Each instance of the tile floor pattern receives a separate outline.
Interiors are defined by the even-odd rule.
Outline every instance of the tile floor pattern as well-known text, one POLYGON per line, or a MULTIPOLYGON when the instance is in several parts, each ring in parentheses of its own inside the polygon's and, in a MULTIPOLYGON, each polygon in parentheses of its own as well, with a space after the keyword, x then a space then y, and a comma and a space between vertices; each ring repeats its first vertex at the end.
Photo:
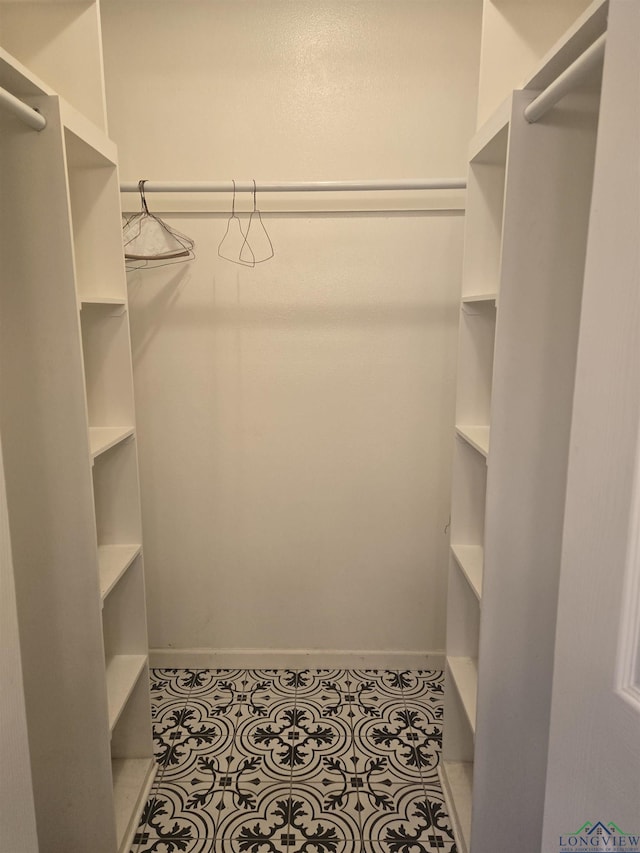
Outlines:
POLYGON ((154 744, 158 773, 130 853, 434 853, 455 853, 455 845, 437 774, 442 739, 443 699, 443 672, 439 671, 325 670, 155 670, 151 672, 154 744))

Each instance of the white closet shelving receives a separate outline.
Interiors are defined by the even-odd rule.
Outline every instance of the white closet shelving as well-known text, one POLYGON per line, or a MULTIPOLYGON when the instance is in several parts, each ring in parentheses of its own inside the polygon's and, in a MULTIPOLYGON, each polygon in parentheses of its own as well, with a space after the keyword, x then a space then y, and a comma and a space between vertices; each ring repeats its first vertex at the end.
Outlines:
POLYGON ((447 690, 445 711, 446 725, 440 774, 460 847, 463 851, 470 835, 474 744, 476 731, 480 614, 482 605, 487 474, 487 461, 489 457, 494 349, 496 329, 496 306, 499 296, 501 247, 508 125, 508 111, 506 105, 494 118, 490 126, 479 133, 472 146, 469 166, 459 348, 452 503, 451 548, 447 612, 447 690))
POLYGON ((17 118, 2 116, 1 162, 3 193, 1 232, 3 268, 0 303, 4 329, 0 347, 2 405, 0 410, 25 688, 25 700, 40 851, 115 853, 127 849, 154 775, 149 694, 145 602, 133 388, 116 151, 105 130, 98 2, 1 2, 0 7, 0 85, 43 113, 48 124, 40 134, 23 126, 17 118))
POLYGON ((523 109, 606 29, 606 2, 593 3, 544 59, 523 90, 513 92, 478 131, 470 149, 460 334, 447 617, 446 720, 440 773, 460 852, 487 853, 495 849, 497 826, 502 838, 518 839, 519 849, 540 851, 556 611, 571 410, 599 106, 600 69, 535 125, 527 124, 523 109))
POLYGON ((483 126, 513 90, 523 88, 530 79, 532 70, 538 66, 550 50, 561 60, 560 54, 567 30, 591 4, 590 0, 483 0, 482 39, 478 108, 478 126, 483 126))

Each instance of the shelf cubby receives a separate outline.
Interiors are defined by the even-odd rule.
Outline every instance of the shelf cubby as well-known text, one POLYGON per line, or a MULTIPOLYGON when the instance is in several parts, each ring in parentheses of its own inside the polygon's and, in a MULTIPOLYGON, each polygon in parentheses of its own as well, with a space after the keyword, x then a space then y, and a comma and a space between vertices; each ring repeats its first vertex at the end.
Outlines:
POLYGON ((152 756, 151 723, 149 707, 149 693, 148 670, 146 665, 141 668, 140 675, 131 693, 128 701, 112 733, 111 748, 111 765, 117 844, 120 851, 129 850, 138 821, 155 777, 156 765, 152 756))
POLYGON ((81 302, 88 299, 126 300, 126 282, 123 261, 118 173, 114 154, 109 156, 108 149, 100 150, 66 127, 65 132, 65 148, 66 152, 78 295, 81 302))
POLYGON ((139 488, 135 437, 131 436, 95 458, 93 469, 93 479, 98 545, 135 545, 141 542, 141 527, 139 503, 139 488))
POLYGON ((487 471, 486 459, 464 439, 456 437, 454 452, 451 542, 457 545, 469 545, 482 547, 484 540, 485 498, 486 493, 487 471))
POLYGON ((112 731, 121 715, 147 662, 147 657, 143 655, 116 655, 106 660, 106 676, 108 703, 109 723, 112 731))
POLYGON ((28 0, 1 0, 0 5, 0 30, 3 47, 35 75, 46 81, 50 87, 102 129, 106 130, 106 117, 99 7, 95 0, 77 0, 64 2, 28 0))
POLYGON ((506 155, 508 140, 508 124, 500 124, 497 132, 486 141, 482 138, 482 146, 473 156, 470 162, 468 177, 463 278, 463 300, 476 296, 486 299, 487 294, 497 294, 500 275, 500 253, 504 204, 506 155))
POLYGON ((458 424, 489 427, 490 417, 496 321, 496 309, 494 301, 485 300, 463 305, 460 320, 456 420, 458 424))
POLYGON ((102 616, 110 726, 113 730, 128 703, 141 674, 148 665, 146 623, 144 616, 144 587, 142 558, 139 552, 112 586, 109 595, 104 599, 102 616))
POLYGON ((98 547, 98 552, 100 587, 101 598, 104 600, 141 552, 141 545, 133 544, 131 545, 103 545, 98 547))
MULTIPOLYGON (((84 303, 80 314, 89 424, 90 428, 103 428, 133 429, 134 417, 134 397, 131 370, 131 356, 128 317, 127 312, 110 304, 84 303)), ((96 442, 108 443, 111 439, 109 433, 95 433, 96 442)))
POLYGON ((475 734, 478 680, 478 671, 477 658, 458 656, 447 657, 448 664, 452 679, 459 696, 473 734, 475 734))
POLYGON ((470 842, 473 786, 473 763, 469 761, 446 761, 440 762, 439 775, 447 808, 458 844, 458 853, 468 853, 470 842))
POLYGON ((478 107, 478 124, 482 125, 509 95, 513 89, 520 87, 535 66, 554 45, 558 38, 568 39, 564 31, 572 32, 584 28, 584 23, 595 14, 589 11, 582 15, 592 5, 591 0, 537 0, 531 3, 520 0, 484 0, 483 9, 482 50, 480 68, 478 107))
POLYGON ((452 555, 458 567, 469 584, 472 591, 478 600, 481 601, 482 591, 483 565, 484 558, 482 546, 474 545, 465 545, 451 544, 452 555))

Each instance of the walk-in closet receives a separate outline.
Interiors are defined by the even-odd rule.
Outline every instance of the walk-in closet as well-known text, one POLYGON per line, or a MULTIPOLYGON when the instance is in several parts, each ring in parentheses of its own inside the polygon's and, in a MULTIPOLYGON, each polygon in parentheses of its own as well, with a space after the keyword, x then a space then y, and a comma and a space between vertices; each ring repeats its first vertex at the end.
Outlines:
POLYGON ((640 3, 633 0, 57 0, 0 0, 0 853, 468 853, 640 849, 640 3))

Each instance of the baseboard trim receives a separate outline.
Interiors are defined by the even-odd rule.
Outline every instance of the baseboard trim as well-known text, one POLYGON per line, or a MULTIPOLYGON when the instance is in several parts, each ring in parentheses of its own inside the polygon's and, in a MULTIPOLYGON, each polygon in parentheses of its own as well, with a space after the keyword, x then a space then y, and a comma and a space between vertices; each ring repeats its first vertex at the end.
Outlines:
POLYGON ((367 650, 318 650, 300 649, 288 650, 266 649, 173 649, 152 648, 149 653, 150 667, 157 668, 221 669, 305 669, 309 668, 328 669, 423 669, 443 670, 445 663, 445 651, 389 651, 367 650))

